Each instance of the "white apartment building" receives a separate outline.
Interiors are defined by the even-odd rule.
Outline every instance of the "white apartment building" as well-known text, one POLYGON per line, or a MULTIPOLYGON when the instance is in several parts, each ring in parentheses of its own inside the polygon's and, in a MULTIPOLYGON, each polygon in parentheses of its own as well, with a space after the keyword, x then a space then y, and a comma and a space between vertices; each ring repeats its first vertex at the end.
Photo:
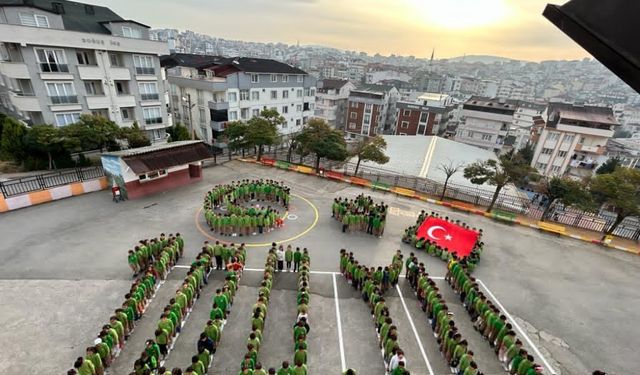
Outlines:
POLYGON ((538 141, 532 163, 531 165, 544 175, 567 176, 578 179, 592 175, 598 167, 598 161, 605 154, 607 141, 613 136, 615 129, 618 125, 611 108, 583 106, 561 103, 550 103, 546 112, 543 116, 547 122, 538 141))
POLYGON ((305 123, 315 114, 316 79, 304 71, 281 62, 265 59, 237 57, 233 58, 184 54, 173 54, 162 57, 162 66, 167 70, 167 77, 170 87, 171 108, 177 120, 191 128, 197 137, 210 144, 223 142, 221 137, 228 121, 249 120, 265 109, 276 109, 287 121, 278 129, 280 134, 289 135, 300 131, 305 123))
POLYGON ((318 82, 316 96, 315 117, 323 119, 329 123, 333 127, 337 129, 345 129, 346 123, 346 111, 349 95, 351 91, 356 89, 356 86, 348 80, 330 79, 323 79, 318 82))
POLYGON ((463 104, 458 127, 456 131, 455 140, 459 142, 472 145, 498 153, 502 152, 507 137, 511 135, 511 126, 517 107, 513 102, 502 99, 491 99, 474 96, 463 104))
POLYGON ((165 90, 159 55, 167 53, 167 44, 149 40, 149 27, 134 21, 123 19, 108 8, 63 0, 0 0, 0 110, 29 124, 49 124, 64 126, 78 121, 81 114, 101 115, 124 127, 131 126, 136 120, 152 141, 164 141, 166 128, 172 125, 163 94, 165 90))
POLYGON ((514 102, 517 107, 513 117, 511 129, 512 130, 511 134, 515 136, 515 140, 513 142, 513 148, 520 149, 524 147, 527 143, 531 142, 531 133, 533 129, 534 119, 541 117, 546 108, 546 104, 537 103, 518 100, 514 102))

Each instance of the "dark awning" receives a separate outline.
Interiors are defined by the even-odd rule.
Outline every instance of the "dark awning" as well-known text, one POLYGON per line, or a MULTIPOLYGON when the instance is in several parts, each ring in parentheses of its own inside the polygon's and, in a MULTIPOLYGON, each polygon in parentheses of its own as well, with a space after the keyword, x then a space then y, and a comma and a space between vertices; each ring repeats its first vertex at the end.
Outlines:
POLYGON ((637 19, 640 12, 640 1, 620 0, 572 0, 561 6, 548 4, 543 13, 544 16, 635 90, 640 93, 640 45, 637 41, 637 37, 640 33, 640 24, 637 19))
POLYGON ((196 162, 204 160, 213 157, 208 147, 203 143, 197 143, 193 144, 189 144, 179 147, 159 150, 136 155, 122 157, 126 164, 137 174, 160 170, 196 162))

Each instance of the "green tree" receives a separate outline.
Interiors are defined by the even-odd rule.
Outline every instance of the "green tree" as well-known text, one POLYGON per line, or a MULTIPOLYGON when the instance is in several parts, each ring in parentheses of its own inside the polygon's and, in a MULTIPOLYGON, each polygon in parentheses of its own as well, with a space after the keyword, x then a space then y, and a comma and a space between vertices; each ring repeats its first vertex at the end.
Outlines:
POLYGON ((353 155, 358 158, 354 174, 357 175, 361 161, 372 161, 378 164, 385 164, 389 162, 389 157, 385 153, 387 144, 383 137, 379 136, 369 138, 365 138, 358 143, 353 153, 353 155))
POLYGON ((464 177, 470 180, 471 183, 481 185, 486 183, 496 188, 489 206, 486 212, 491 212, 502 189, 507 185, 511 183, 520 183, 533 173, 533 168, 521 157, 512 150, 499 156, 497 160, 491 159, 484 161, 479 161, 471 164, 464 169, 464 177))
POLYGON ((445 181, 440 199, 441 201, 444 200, 448 185, 448 182, 452 176, 459 172, 464 167, 464 163, 455 163, 451 160, 446 161, 448 162, 444 162, 438 165, 438 169, 444 173, 446 177, 445 176, 445 181))
POLYGON ((243 151, 243 157, 244 155, 244 150, 251 145, 247 144, 246 136, 248 125, 243 121, 234 121, 228 122, 223 134, 226 136, 228 146, 232 151, 241 150, 243 151))
POLYGON ((323 119, 311 119, 306 126, 297 137, 297 139, 303 152, 314 153, 316 157, 315 168, 319 173, 320 159, 324 157, 329 160, 338 161, 345 161, 349 155, 346 148, 346 144, 341 131, 332 129, 323 119))
POLYGON ((517 153, 526 163, 531 164, 532 161, 534 156, 535 150, 535 149, 532 143, 528 142, 524 147, 517 151, 517 153))
POLYGON ((612 233, 626 217, 640 216, 640 170, 625 168, 618 168, 613 173, 596 175, 590 182, 590 187, 591 193, 598 204, 610 207, 616 215, 614 222, 604 231, 608 235, 612 233))
POLYGON ((248 147, 257 147, 258 151, 257 160, 260 161, 264 150, 264 146, 270 146, 276 144, 278 137, 277 125, 272 117, 271 110, 264 110, 260 116, 254 117, 247 121, 247 127, 244 138, 248 147))
POLYGON ((191 136, 188 128, 180 123, 179 122, 165 131, 170 135, 168 141, 169 142, 181 141, 190 140, 191 136))
POLYGON ((13 160, 21 163, 26 157, 25 149, 25 137, 28 132, 28 128, 18 121, 10 117, 6 117, 3 122, 2 130, 2 134, 0 142, 0 158, 13 160))
POLYGON ((596 208, 591 195, 585 183, 584 182, 555 176, 551 178, 545 178, 541 180, 539 185, 540 189, 539 192, 547 196, 547 202, 541 218, 542 221, 547 220, 551 211, 558 203, 562 203, 566 207, 577 207, 586 211, 592 211, 596 208))
POLYGON ((596 174, 606 174, 614 172, 620 165, 621 167, 621 161, 618 157, 614 157, 609 159, 604 163, 596 170, 596 174))
POLYGON ((48 157, 48 169, 50 170, 56 168, 53 155, 57 153, 64 152, 69 146, 65 144, 68 140, 61 131, 60 128, 50 125, 33 125, 24 140, 30 150, 42 152, 48 157))
POLYGON ((151 145, 151 143, 145 132, 141 130, 137 122, 135 122, 131 128, 123 128, 122 131, 123 138, 127 140, 129 148, 136 148, 143 147, 151 145))

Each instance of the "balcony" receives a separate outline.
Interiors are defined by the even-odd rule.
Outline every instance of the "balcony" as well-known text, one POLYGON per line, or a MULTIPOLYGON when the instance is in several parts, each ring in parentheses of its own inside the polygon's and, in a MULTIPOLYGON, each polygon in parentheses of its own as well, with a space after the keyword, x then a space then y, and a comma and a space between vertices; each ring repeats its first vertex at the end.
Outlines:
POLYGON ((151 67, 135 67, 136 73, 138 75, 155 75, 155 68, 151 67))
POLYGON ((40 68, 42 73, 69 73, 69 68, 67 64, 51 63, 40 63, 40 68))
POLYGON ((102 68, 96 65, 81 65, 77 67, 78 69, 79 75, 82 80, 102 80, 106 77, 102 68))
POLYGON ((217 110, 228 110, 229 108, 229 103, 226 101, 210 101, 208 102, 208 106, 210 109, 217 110))
POLYGON ((17 79, 30 79, 30 77, 26 63, 10 62, 0 62, 0 74, 6 75, 7 77, 17 79))
POLYGON ((136 101, 134 96, 129 94, 121 94, 123 95, 118 95, 116 98, 116 104, 119 108, 128 107, 136 107, 136 101))
POLYGON ((163 122, 163 118, 161 117, 157 117, 155 118, 146 118, 144 119, 145 125, 149 125, 162 124, 163 122))
POLYGON ((131 80, 131 73, 129 69, 128 68, 118 67, 111 67, 109 70, 109 74, 112 80, 128 81, 131 80))
POLYGON ((50 96, 51 102, 51 103, 55 105, 64 104, 76 104, 78 103, 78 99, 77 95, 70 95, 66 96, 50 96))
POLYGON ((41 112, 41 108, 37 97, 33 96, 24 96, 12 94, 10 98, 11 99, 11 103, 15 106, 17 110, 21 111, 32 112, 41 112))
POLYGON ((600 146, 588 146, 580 144, 577 144, 575 148, 576 151, 580 151, 582 152, 595 154, 599 155, 603 155, 605 152, 605 148, 600 146))
POLYGON ((101 95, 103 96, 87 96, 86 99, 88 108, 92 110, 97 109, 101 109, 110 108, 111 104, 109 99, 107 96, 101 95))
POLYGON ((227 121, 211 121, 210 125, 211 125, 212 130, 221 132, 225 130, 227 125, 227 121))

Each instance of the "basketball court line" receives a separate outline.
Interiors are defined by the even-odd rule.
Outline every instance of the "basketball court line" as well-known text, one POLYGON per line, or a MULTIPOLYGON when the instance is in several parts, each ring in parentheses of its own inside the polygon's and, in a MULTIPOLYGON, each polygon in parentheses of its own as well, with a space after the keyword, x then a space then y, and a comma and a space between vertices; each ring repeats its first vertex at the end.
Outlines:
POLYGON ((400 288, 398 284, 396 284, 396 289, 398 292, 400 299, 413 332, 419 348, 424 361, 426 365, 430 375, 434 375, 434 373, 423 346, 410 313, 408 310, 407 306, 400 288))
POLYGON ((346 364, 344 346, 341 321, 341 316, 339 306, 339 302, 337 286, 336 279, 336 273, 332 273, 334 296, 336 311, 336 315, 338 334, 339 345, 341 360, 341 364, 342 372, 346 371, 346 364))

